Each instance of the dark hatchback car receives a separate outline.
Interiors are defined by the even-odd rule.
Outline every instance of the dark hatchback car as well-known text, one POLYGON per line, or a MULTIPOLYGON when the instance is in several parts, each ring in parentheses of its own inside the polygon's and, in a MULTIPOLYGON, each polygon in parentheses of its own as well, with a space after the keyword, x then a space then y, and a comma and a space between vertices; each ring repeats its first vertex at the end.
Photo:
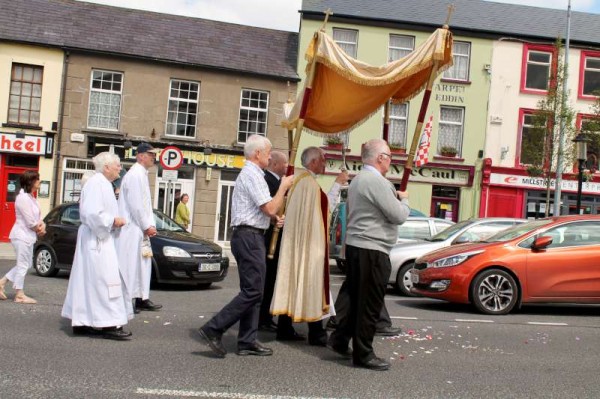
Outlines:
MULTIPOLYGON (((227 274, 229 265, 229 257, 223 256, 221 247, 214 243, 199 237, 190 233, 162 212, 154 210, 154 216, 158 235, 150 239, 153 252, 152 265, 152 280, 159 283, 192 284, 207 288, 214 282, 222 281, 227 274)), ((61 205, 53 209, 44 219, 47 226, 47 234, 36 242, 34 249, 34 266, 38 275, 46 277, 55 276, 61 269, 70 270, 74 256, 78 229, 80 224, 79 203, 70 203, 61 205)))

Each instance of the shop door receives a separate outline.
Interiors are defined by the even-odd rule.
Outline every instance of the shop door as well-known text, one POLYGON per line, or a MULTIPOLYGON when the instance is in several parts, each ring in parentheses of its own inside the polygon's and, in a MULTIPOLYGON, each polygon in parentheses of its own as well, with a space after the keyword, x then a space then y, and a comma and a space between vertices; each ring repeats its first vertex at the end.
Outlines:
POLYGON ((235 184, 235 182, 233 181, 220 180, 219 185, 217 204, 217 211, 215 225, 216 225, 214 241, 224 247, 229 247, 229 243, 232 232, 230 225, 232 196, 235 184))
POLYGON ((449 220, 454 222, 458 222, 459 206, 459 189, 456 187, 436 186, 432 186, 432 196, 430 214, 434 217, 449 220))
POLYGON ((179 202, 181 194, 186 194, 190 197, 187 205, 190 210, 190 224, 187 231, 191 231, 193 217, 194 195, 194 180, 179 180, 170 182, 159 177, 157 180, 157 192, 155 196, 155 207, 170 217, 174 219, 177 206, 179 202))
POLYGON ((15 209, 14 205, 16 197, 20 190, 19 178, 22 173, 29 169, 27 168, 10 167, 6 166, 0 170, 2 170, 0 177, 0 184, 2 189, 0 193, 0 241, 8 241, 9 234, 15 221, 15 209))

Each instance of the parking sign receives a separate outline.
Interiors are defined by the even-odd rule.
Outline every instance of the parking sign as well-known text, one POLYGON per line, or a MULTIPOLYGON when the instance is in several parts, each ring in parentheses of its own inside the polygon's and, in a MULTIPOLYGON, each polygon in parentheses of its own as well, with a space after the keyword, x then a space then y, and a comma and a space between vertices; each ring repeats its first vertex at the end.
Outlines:
POLYGON ((182 165, 183 161, 183 155, 182 151, 178 148, 174 146, 168 146, 164 148, 159 157, 160 159, 160 163, 165 170, 176 170, 182 165))

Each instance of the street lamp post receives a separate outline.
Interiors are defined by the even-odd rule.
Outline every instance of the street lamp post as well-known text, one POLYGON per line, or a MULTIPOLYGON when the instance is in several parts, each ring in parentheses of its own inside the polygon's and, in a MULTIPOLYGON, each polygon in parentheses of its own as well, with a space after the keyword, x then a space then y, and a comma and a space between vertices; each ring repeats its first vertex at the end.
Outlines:
POLYGON ((581 214, 581 199, 582 195, 583 173, 585 165, 587 158, 587 142, 589 141, 584 133, 580 132, 572 141, 576 144, 576 151, 578 162, 578 186, 577 197, 576 210, 577 214, 581 214))

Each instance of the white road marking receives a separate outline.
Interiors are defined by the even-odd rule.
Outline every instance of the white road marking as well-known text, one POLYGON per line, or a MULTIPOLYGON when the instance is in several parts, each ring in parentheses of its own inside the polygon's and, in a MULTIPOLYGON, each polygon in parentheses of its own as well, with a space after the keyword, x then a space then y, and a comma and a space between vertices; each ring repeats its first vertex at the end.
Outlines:
POLYGON ((566 323, 562 323, 544 322, 527 322, 527 324, 533 325, 537 325, 554 326, 568 326, 568 324, 566 323))
POLYGON ((455 319, 456 322, 464 322, 483 323, 494 323, 494 321, 492 320, 474 319, 455 319))
POLYGON ((390 316, 390 318, 394 319, 411 320, 418 320, 418 318, 416 317, 412 317, 396 316, 390 316))
POLYGON ((188 397, 221 398, 226 399, 326 399, 326 398, 291 396, 267 395, 262 395, 239 393, 217 392, 195 391, 160 389, 137 388, 136 393, 137 394, 163 396, 188 397))

